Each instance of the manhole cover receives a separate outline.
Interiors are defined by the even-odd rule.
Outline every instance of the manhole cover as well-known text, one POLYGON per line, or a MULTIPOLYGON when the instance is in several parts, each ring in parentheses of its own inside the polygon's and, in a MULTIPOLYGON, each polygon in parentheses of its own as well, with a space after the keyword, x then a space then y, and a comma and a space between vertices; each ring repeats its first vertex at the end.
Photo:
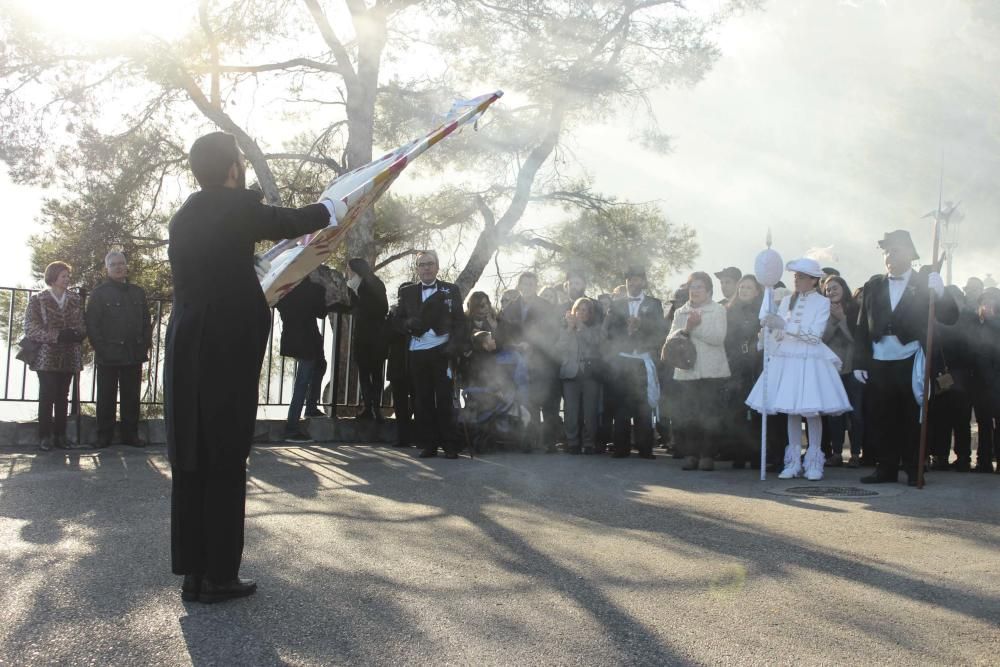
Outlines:
POLYGON ((783 493, 790 495, 817 497, 867 497, 880 495, 878 492, 862 488, 845 486, 798 486, 782 489, 783 493))

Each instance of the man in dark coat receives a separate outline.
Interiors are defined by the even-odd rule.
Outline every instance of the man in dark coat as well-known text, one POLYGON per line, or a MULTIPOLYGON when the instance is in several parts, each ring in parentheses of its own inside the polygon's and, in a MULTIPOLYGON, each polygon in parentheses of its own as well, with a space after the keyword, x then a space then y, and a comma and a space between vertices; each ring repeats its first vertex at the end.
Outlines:
POLYGON ((282 321, 282 329, 280 341, 280 355, 293 358, 296 362, 296 372, 292 396, 290 400, 284 437, 285 442, 296 443, 312 442, 312 438, 302 430, 299 421, 305 404, 307 417, 324 416, 318 407, 322 381, 327 368, 323 347, 323 339, 316 321, 325 317, 328 311, 324 286, 308 277, 280 299, 276 306, 282 321))
POLYGON ((883 251, 888 273, 874 276, 864 285, 857 327, 854 336, 854 374, 859 381, 870 385, 865 391, 878 399, 878 409, 866 416, 872 419, 873 439, 865 439, 866 448, 877 442, 876 471, 860 480, 864 483, 896 482, 901 464, 906 473, 908 485, 916 485, 919 452, 919 408, 913 392, 914 359, 926 343, 930 299, 935 298, 936 320, 949 326, 958 320, 958 307, 953 298, 945 292, 942 278, 935 267, 924 267, 919 272, 912 270, 912 263, 919 257, 907 230, 897 230, 886 234, 879 244, 883 251))
POLYGON ((634 356, 621 356, 648 354, 651 360, 657 360, 666 336, 667 330, 661 301, 645 294, 646 280, 645 269, 631 266, 625 273, 627 296, 613 301, 604 323, 610 354, 609 364, 611 372, 610 390, 615 394, 614 437, 614 458, 623 458, 629 455, 631 447, 629 424, 634 421, 636 447, 641 458, 654 459, 652 409, 647 398, 648 376, 645 362, 634 356))
POLYGON ((141 447, 145 444, 138 436, 142 366, 147 361, 151 342, 151 328, 150 313, 145 292, 141 287, 129 283, 126 258, 121 251, 110 251, 105 259, 108 280, 94 289, 87 304, 86 313, 87 334, 95 352, 97 404, 97 448, 105 448, 111 445, 114 432, 116 399, 120 392, 121 434, 123 445, 141 447))
POLYGON ((382 280, 376 276, 367 261, 361 258, 353 258, 348 261, 349 275, 348 284, 351 290, 354 330, 353 342, 354 356, 358 367, 362 401, 363 405, 357 416, 358 419, 372 419, 380 423, 384 421, 381 412, 381 401, 383 386, 383 374, 387 353, 387 339, 385 335, 385 320, 388 310, 386 288, 382 280))
POLYGON ((217 132, 199 138, 190 149, 189 162, 202 189, 190 196, 170 221, 168 253, 173 279, 173 306, 166 337, 165 375, 165 418, 169 459, 172 469, 172 570, 185 577, 182 598, 210 603, 254 593, 257 584, 238 578, 243 546, 246 469, 256 419, 259 377, 268 337, 271 316, 254 268, 254 249, 256 241, 294 238, 335 223, 332 202, 326 201, 296 210, 263 205, 258 193, 245 189, 245 163, 232 135, 217 132))
POLYGON ((410 336, 393 325, 397 320, 400 298, 404 288, 415 283, 407 281, 397 287, 397 302, 388 312, 385 324, 387 331, 387 376, 390 383, 397 432, 395 446, 400 447, 409 447, 414 444, 413 427, 413 390, 408 365, 408 349, 410 336))
POLYGON ((420 458, 436 457, 439 445, 445 452, 445 458, 454 459, 458 457, 458 440, 455 433, 455 417, 453 399, 453 381, 449 369, 450 362, 461 353, 466 336, 462 294, 457 285, 436 279, 439 267, 436 251, 428 250, 417 255, 416 263, 419 282, 400 288, 394 328, 409 335, 408 362, 414 398, 414 413, 418 440, 422 449, 420 458))

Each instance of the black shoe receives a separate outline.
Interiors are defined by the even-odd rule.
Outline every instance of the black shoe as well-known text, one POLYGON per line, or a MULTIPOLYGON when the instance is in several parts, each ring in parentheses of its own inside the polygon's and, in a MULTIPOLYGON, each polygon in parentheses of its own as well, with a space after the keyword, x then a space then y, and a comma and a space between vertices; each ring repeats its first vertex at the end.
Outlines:
POLYGON ((883 473, 877 469, 871 474, 860 478, 860 482, 866 484, 889 483, 894 483, 898 481, 898 473, 894 474, 883 473))
POLYGON ((300 430, 296 430, 294 431, 286 432, 282 440, 287 443, 302 444, 315 442, 308 434, 307 434, 300 430))
POLYGON ((444 456, 445 459, 458 459, 459 457, 458 453, 452 452, 446 452, 444 456))
POLYGON ((377 424, 382 424, 386 423, 385 417, 381 413, 381 411, 375 411, 374 415, 374 419, 377 424))
POLYGON ((99 438, 94 445, 94 449, 104 449, 109 448, 112 444, 111 439, 103 438, 99 438))
POLYGON ((734 460, 732 463, 732 468, 735 469, 741 469, 739 470, 745 469, 746 465, 746 461, 742 460, 734 460))
POLYGON ((255 593, 257 589, 257 583, 251 580, 237 578, 224 584, 215 584, 206 578, 202 579, 198 598, 200 602, 210 604, 249 596, 255 593))
POLYGON ((584 447, 582 450, 582 454, 585 455, 594 455, 596 450, 592 447, 584 447))
POLYGON ((947 457, 937 456, 933 456, 931 463, 930 470, 935 471, 948 471, 950 467, 947 457))
POLYGON ((616 451, 612 453, 612 458, 626 458, 630 455, 628 451, 616 451))
POLYGON ((365 420, 365 421, 374 419, 374 416, 369 409, 365 408, 357 413, 355 417, 356 420, 365 420))
POLYGON ((184 576, 184 580, 182 584, 181 595, 182 600, 192 602, 198 600, 201 588, 202 575, 195 575, 189 574, 184 576))
POLYGON ((45 436, 40 439, 38 446, 41 451, 50 451, 53 446, 53 440, 51 436, 45 436))
POLYGON ((423 449, 418 455, 419 458, 429 458, 437 456, 437 448, 433 449, 423 449))
POLYGON ((130 447, 137 448, 142 448, 146 447, 147 443, 142 439, 137 436, 123 439, 123 444, 130 447))
POLYGON ((308 418, 319 418, 326 417, 325 413, 317 408, 307 408, 304 413, 304 416, 308 418))
POLYGON ((405 442, 397 442, 392 445, 393 447, 402 448, 408 448, 414 445, 411 444, 413 443, 405 442))
POLYGON ((568 454, 573 455, 579 455, 583 452, 582 451, 580 447, 568 447, 566 451, 568 454))
POLYGON ((650 451, 642 451, 638 453, 638 457, 642 459, 654 460, 657 456, 650 451))

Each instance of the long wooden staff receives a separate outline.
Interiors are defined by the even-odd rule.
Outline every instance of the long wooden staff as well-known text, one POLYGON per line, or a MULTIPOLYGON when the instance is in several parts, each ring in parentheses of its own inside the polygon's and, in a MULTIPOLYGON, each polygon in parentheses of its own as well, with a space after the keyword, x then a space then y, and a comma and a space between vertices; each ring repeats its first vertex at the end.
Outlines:
MULTIPOLYGON (((928 289, 929 301, 924 370, 921 423, 917 469, 917 488, 921 490, 924 486, 924 475, 925 461, 927 454, 927 443, 929 424, 929 410, 931 365, 935 325, 935 315, 936 295, 928 289)), ((941 209, 941 194, 939 190, 939 205, 934 217, 932 263, 931 267, 933 271, 939 271, 938 262, 941 209)))

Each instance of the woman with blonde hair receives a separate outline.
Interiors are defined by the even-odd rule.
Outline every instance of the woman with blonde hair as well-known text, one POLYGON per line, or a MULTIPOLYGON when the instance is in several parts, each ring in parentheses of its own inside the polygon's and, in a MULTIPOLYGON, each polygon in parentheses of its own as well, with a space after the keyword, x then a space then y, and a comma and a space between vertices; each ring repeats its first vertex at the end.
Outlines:
POLYGON ((565 414, 565 425, 568 447, 569 454, 595 454, 599 403, 601 398, 601 367, 606 339, 597 314, 598 304, 589 298, 581 297, 575 301, 571 309, 565 316, 566 326, 561 330, 556 348, 559 355, 565 414), (581 435, 581 421, 583 426, 581 435))

